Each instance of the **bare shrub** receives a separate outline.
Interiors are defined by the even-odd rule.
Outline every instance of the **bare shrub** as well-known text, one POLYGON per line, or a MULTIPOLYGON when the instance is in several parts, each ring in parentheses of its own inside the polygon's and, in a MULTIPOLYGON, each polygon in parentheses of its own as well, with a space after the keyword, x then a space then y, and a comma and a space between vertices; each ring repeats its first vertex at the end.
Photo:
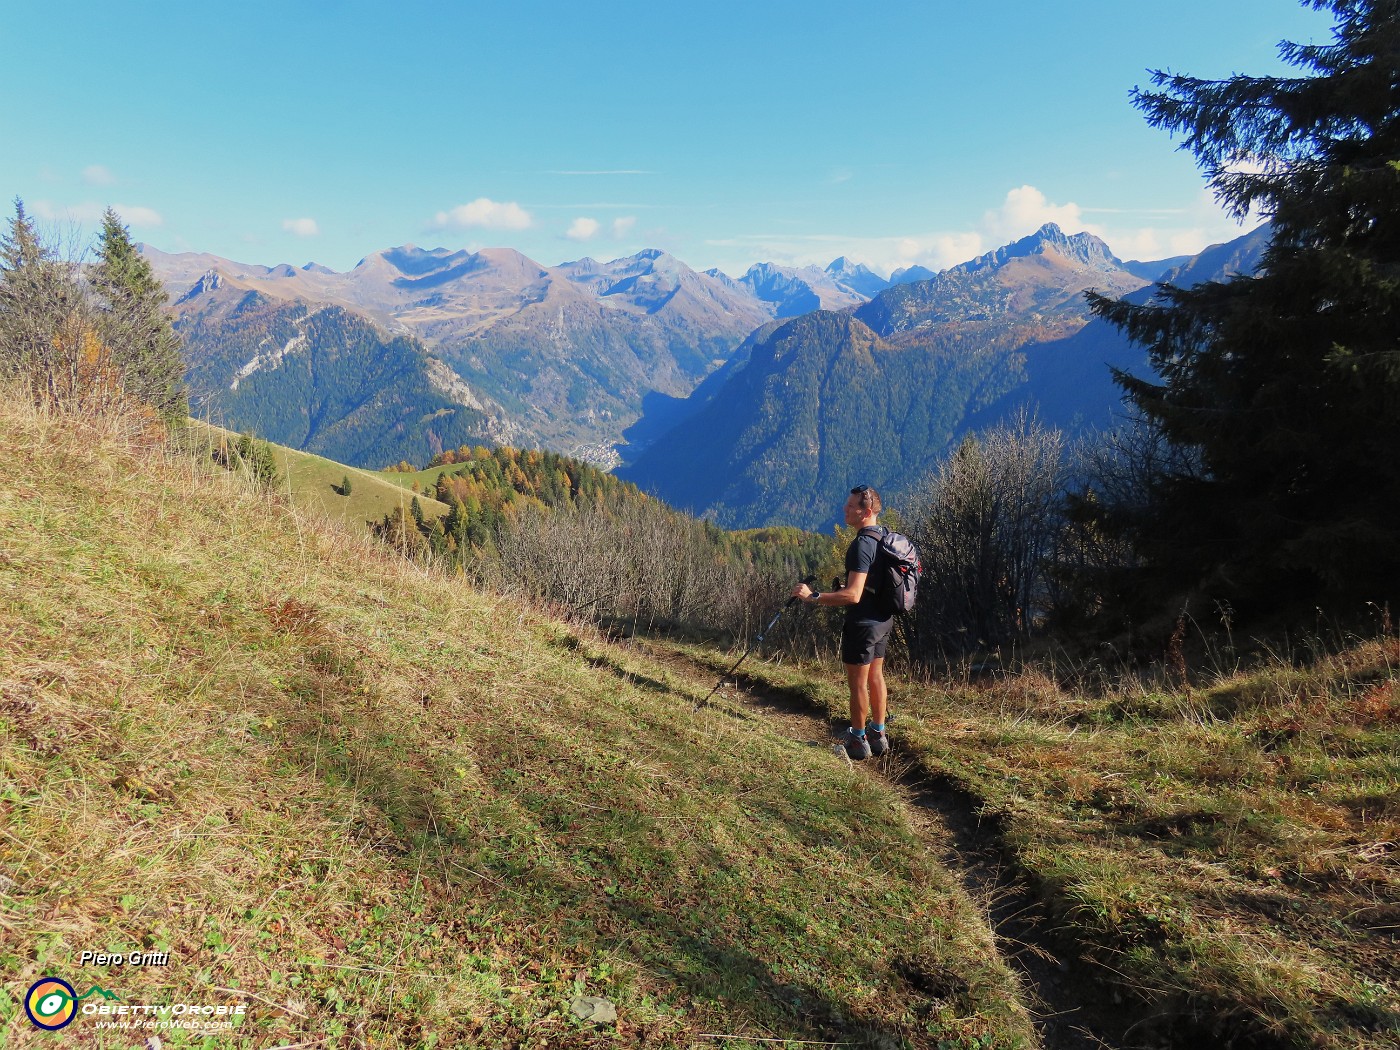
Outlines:
POLYGON ((980 649, 996 648, 1028 633, 1045 608, 1047 559, 1054 551, 1063 526, 1061 504, 1066 472, 1066 451, 1064 435, 1023 413, 1011 421, 969 438, 916 488, 906 509, 909 534, 919 548, 925 569, 916 616, 917 660, 928 663, 980 649))

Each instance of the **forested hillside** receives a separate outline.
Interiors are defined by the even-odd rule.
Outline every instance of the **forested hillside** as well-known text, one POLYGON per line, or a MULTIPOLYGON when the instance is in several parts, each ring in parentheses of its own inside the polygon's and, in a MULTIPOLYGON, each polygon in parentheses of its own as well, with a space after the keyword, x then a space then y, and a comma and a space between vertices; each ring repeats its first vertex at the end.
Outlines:
POLYGON ((847 490, 856 483, 869 483, 883 490, 931 467, 946 447, 969 404, 983 403, 1004 392, 1013 380, 1006 367, 1012 350, 994 345, 946 345, 897 349, 850 315, 819 312, 803 316, 776 330, 709 405, 655 442, 635 463, 618 471, 619 475, 679 506, 730 527, 790 523, 818 529, 836 521, 847 490))
POLYGON ((788 527, 731 532, 673 509, 595 466, 550 452, 466 446, 440 454, 421 472, 404 462, 380 475, 450 508, 442 517, 427 515, 417 503, 391 510, 374 528, 375 533, 410 557, 466 574, 474 581, 524 596, 586 610, 590 616, 739 637, 751 633, 796 580, 811 574, 830 553, 832 538, 788 527))
POLYGON ((389 336, 362 317, 339 307, 318 309, 211 281, 191 294, 205 304, 198 310, 184 309, 175 328, 184 340, 192 411, 201 418, 234 430, 249 430, 267 440, 357 466, 374 467, 406 457, 418 459, 467 441, 493 440, 504 433, 498 417, 491 416, 472 392, 410 336, 389 336))

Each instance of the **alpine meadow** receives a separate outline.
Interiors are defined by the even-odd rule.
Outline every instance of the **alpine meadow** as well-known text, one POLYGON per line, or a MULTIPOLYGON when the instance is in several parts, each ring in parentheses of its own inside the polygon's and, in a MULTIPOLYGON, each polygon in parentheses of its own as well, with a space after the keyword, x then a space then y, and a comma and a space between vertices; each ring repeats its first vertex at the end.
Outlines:
POLYGON ((1400 0, 1185 0, 1169 9, 1034 4, 750 5, 460 5, 200 8, 21 2, 7 15, 11 87, 0 88, 0 179, 14 210, 0 234, 0 1047, 792 1050, 1400 1050, 1400 0))

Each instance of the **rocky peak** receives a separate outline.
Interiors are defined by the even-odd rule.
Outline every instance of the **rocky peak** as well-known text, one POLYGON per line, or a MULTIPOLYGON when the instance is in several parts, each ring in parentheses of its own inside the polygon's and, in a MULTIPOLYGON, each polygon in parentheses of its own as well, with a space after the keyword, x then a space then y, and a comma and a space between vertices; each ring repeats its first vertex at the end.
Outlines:
POLYGON ((224 281, 223 275, 218 270, 209 270, 176 302, 184 303, 197 297, 217 290, 223 287, 224 281))
POLYGON ((1014 259, 1054 253, 1072 262, 1095 269, 1121 270, 1123 266, 1102 239, 1086 232, 1067 236, 1058 225, 1052 222, 1045 224, 1034 233, 954 268, 952 270, 970 273, 1002 267, 1014 259))

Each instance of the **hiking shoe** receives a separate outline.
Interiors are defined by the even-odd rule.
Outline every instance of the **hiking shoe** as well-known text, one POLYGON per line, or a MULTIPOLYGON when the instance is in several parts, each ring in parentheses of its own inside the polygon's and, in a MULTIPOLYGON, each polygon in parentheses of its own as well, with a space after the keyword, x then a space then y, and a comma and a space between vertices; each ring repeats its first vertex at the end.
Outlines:
POLYGON ((876 731, 872 729, 867 729, 866 737, 869 751, 873 757, 879 757, 891 750, 886 731, 876 731))
POLYGON ((871 746, 865 736, 857 735, 854 730, 848 729, 844 743, 845 750, 850 759, 857 761, 868 759, 872 754, 871 746))

